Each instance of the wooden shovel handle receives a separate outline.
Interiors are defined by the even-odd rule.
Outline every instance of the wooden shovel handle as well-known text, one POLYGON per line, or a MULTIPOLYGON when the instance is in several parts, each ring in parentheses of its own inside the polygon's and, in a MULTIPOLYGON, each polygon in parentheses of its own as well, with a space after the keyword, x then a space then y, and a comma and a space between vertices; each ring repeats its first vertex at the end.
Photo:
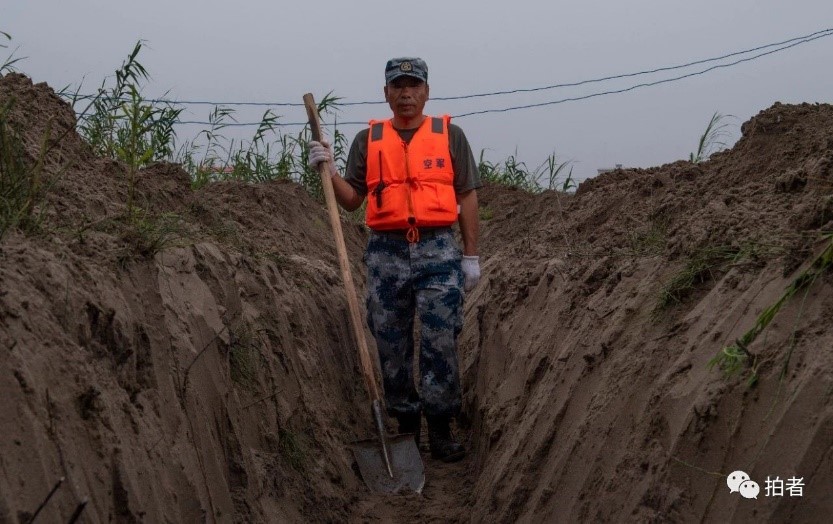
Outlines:
MULTIPOLYGON (((362 374, 371 400, 376 400, 380 398, 377 384, 374 378, 373 366, 370 357, 358 303, 356 291, 351 272, 331 178, 326 163, 320 163, 319 168, 319 173, 329 215, 331 226, 334 234, 341 272, 348 304, 350 320, 357 343, 362 374)), ((323 136, 316 104, 311 92, 302 96, 307 113, 313 140, 320 141, 323 136)))

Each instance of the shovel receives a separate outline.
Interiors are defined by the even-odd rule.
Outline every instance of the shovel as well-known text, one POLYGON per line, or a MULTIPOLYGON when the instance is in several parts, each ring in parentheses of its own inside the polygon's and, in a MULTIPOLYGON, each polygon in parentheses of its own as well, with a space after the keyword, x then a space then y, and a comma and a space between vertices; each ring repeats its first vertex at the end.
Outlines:
MULTIPOLYGON (((326 172, 328 167, 322 162, 319 173, 335 239, 341 272, 347 298, 350 320, 357 343, 361 370, 371 402, 371 414, 378 437, 353 443, 351 447, 363 479, 372 491, 392 493, 405 489, 420 493, 424 485, 424 468, 420 454, 412 435, 399 435, 388 438, 382 417, 381 400, 370 357, 360 315, 357 297, 350 269, 339 215, 330 176, 326 172)), ((322 134, 317 107, 312 94, 308 93, 303 96, 313 140, 320 141, 322 134)))

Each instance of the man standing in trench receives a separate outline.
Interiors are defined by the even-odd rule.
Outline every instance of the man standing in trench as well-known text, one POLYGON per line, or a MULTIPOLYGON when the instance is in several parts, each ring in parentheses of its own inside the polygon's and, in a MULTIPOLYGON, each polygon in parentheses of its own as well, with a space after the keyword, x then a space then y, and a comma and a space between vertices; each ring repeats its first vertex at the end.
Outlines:
POLYGON ((462 327, 463 290, 470 291, 480 278, 478 251, 478 207, 476 189, 481 186, 474 157, 462 129, 450 123, 450 116, 431 117, 422 113, 429 96, 426 62, 419 58, 393 58, 386 63, 384 93, 394 118, 370 122, 369 128, 358 133, 351 146, 344 178, 339 176, 329 143, 310 142, 310 165, 327 162, 337 202, 349 212, 359 208, 367 196, 366 221, 371 230, 365 256, 368 273, 367 322, 375 338, 380 359, 388 414, 398 419, 400 433, 414 433, 418 442, 422 412, 427 418, 431 455, 447 462, 461 459, 466 452, 451 432, 450 421, 460 412, 461 394, 456 342, 462 327), (420 387, 418 393, 413 378, 414 316, 420 317, 420 387), (459 218, 463 247, 459 246, 450 227, 459 218))

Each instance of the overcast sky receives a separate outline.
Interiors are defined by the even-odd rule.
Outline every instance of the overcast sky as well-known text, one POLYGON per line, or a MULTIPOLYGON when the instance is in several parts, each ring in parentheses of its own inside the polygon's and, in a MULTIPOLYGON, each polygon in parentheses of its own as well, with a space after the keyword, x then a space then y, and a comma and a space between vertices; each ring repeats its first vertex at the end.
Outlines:
MULTIPOLYGON (((312 2, 182 0, 126 2, 112 0, 84 1, 4 0, 0 12, 0 30, 11 34, 19 57, 18 70, 57 89, 83 80, 88 93, 117 68, 140 38, 148 42, 139 58, 152 77, 143 94, 189 100, 299 102, 304 92, 313 92, 318 100, 330 90, 347 101, 382 100, 383 70, 388 57, 410 55, 427 60, 432 98, 548 86, 683 64, 768 44, 833 28, 833 0, 703 0, 695 1, 651 0, 570 2, 467 0, 312 2)), ((487 160, 498 161, 517 150, 518 158, 534 167, 554 151, 560 160, 572 160, 578 180, 594 175, 597 169, 618 164, 645 168, 689 157, 713 112, 735 115, 730 142, 738 138, 740 124, 774 103, 829 102, 833 99, 833 38, 827 37, 748 62, 678 81, 585 100, 507 112, 464 117, 453 120, 466 131, 476 156, 485 148, 487 160)), ((576 97, 700 71, 713 63, 687 69, 569 88, 456 101, 429 101, 426 112, 458 114, 576 97)), ((340 120, 359 121, 390 115, 386 105, 344 107, 340 120)), ((305 120, 302 108, 275 108, 285 123, 305 120)), ((207 120, 210 107, 190 106, 183 119, 207 120)), ((239 121, 258 121, 264 108, 237 111, 239 121)), ((180 139, 189 138, 201 128, 185 125, 178 129, 180 139)), ((342 128, 351 139, 360 126, 342 128)))

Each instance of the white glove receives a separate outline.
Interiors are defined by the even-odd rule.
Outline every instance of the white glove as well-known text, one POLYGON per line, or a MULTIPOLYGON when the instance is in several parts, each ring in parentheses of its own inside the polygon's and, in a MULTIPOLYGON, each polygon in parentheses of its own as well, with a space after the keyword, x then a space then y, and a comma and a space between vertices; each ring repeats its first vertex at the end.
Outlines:
POLYGON ((464 288, 466 292, 472 290, 476 285, 480 277, 479 256, 463 256, 462 258, 462 269, 464 276, 464 288))
POLYGON ((320 142, 316 141, 312 141, 308 142, 309 154, 309 164, 313 166, 317 169, 320 163, 325 162, 329 169, 331 175, 333 176, 337 173, 335 165, 333 151, 331 145, 326 140, 322 139, 320 142))

